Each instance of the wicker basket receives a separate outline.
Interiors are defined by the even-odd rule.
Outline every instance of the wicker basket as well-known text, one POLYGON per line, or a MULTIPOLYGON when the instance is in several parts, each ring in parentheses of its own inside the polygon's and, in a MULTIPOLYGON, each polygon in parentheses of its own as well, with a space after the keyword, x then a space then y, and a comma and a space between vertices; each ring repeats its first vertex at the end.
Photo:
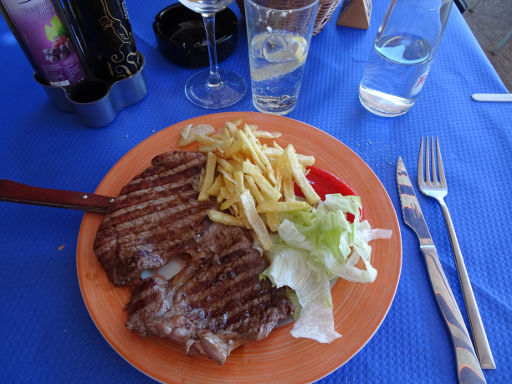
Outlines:
MULTIPOLYGON (((313 30, 313 35, 317 35, 328 21, 339 4, 341 0, 319 0, 318 10, 313 30)), ((236 0, 238 6, 243 17, 245 17, 244 6, 244 0, 236 0)), ((281 4, 287 4, 290 2, 286 0, 274 0, 273 2, 277 8, 281 4)), ((294 0, 300 6, 301 1, 305 4, 309 3, 312 1, 294 0)))

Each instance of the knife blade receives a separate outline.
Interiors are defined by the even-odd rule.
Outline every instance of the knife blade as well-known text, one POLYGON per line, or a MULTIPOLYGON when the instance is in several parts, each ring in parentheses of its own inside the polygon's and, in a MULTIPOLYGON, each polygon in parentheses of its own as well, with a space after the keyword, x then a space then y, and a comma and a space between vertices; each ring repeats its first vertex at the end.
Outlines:
POLYGON ((439 309, 450 333, 455 353, 458 379, 459 383, 481 384, 486 382, 467 329, 438 257, 437 251, 425 220, 402 158, 400 156, 397 162, 396 177, 404 221, 417 235, 421 250, 424 256, 427 269, 431 283, 439 309))

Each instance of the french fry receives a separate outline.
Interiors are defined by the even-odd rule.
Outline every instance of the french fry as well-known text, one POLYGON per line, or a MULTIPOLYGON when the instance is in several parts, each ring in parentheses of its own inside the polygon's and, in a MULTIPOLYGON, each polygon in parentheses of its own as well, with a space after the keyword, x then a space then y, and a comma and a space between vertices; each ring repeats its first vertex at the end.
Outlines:
POLYGON ((297 154, 297 159, 301 165, 306 166, 310 166, 314 164, 315 160, 314 156, 308 156, 297 154))
POLYGON ((241 120, 227 121, 216 133, 211 127, 203 126, 199 128, 190 125, 183 129, 181 142, 186 143, 198 142, 200 151, 207 153, 206 165, 200 177, 200 187, 199 200, 206 200, 211 196, 215 196, 220 208, 212 210, 208 213, 210 220, 228 225, 243 226, 254 231, 256 238, 266 251, 272 247, 269 231, 276 232, 280 224, 278 212, 284 212, 308 209, 320 199, 305 177, 305 167, 314 164, 314 157, 297 154, 293 146, 281 147, 274 140, 282 135, 278 132, 259 131, 256 124, 244 124, 241 120), (300 187, 307 201, 297 201, 294 191, 295 182, 300 187), (273 140, 264 144, 259 140, 273 140))
POLYGON ((212 145, 210 146, 200 146, 198 149, 199 151, 204 153, 213 152, 217 149, 217 147, 216 145, 212 145))
POLYGON ((217 196, 220 192, 220 188, 223 182, 222 177, 222 175, 218 174, 211 186, 209 187, 207 191, 208 195, 213 196, 217 196))
POLYGON ((185 146, 190 144, 196 141, 197 135, 207 136, 212 134, 216 130, 211 126, 206 124, 202 124, 196 125, 189 124, 182 130, 181 134, 180 142, 179 140, 178 146, 185 146))
POLYGON ((298 161, 296 155, 295 150, 292 145, 288 145, 285 150, 289 165, 294 179, 297 184, 302 191, 305 197, 307 202, 315 207, 320 200, 320 198, 313 188, 309 183, 305 176, 301 166, 298 161))
POLYGON ((284 150, 279 144, 274 141, 273 143, 273 147, 277 149, 282 150, 284 153, 284 150))
POLYGON ((236 171, 234 177, 235 181, 234 186, 230 183, 226 185, 231 196, 227 199, 221 204, 220 209, 223 210, 230 209, 235 203, 239 201, 240 196, 243 192, 245 190, 244 185, 244 179, 242 171, 236 171), (233 190, 234 187, 234 192, 233 190))
POLYGON ((225 180, 225 182, 226 190, 230 197, 236 194, 236 183, 233 178, 232 181, 225 180))
MULTIPOLYGON (((224 139, 221 144, 221 147, 225 155, 226 150, 234 143, 234 138, 235 137, 229 136, 225 138, 224 139)), ((228 134, 230 134, 228 130, 227 133, 228 134)))
POLYGON ((281 158, 283 159, 280 170, 281 172, 282 180, 281 185, 282 183, 282 188, 285 201, 294 201, 296 200, 294 184, 289 164, 284 154, 281 158))
POLYGON ((243 131, 238 131, 239 139, 243 142, 245 146, 249 151, 253 160, 260 168, 264 168, 264 166, 259 157, 252 143, 247 136, 243 131))
POLYGON ((227 195, 226 191, 225 186, 222 186, 221 185, 219 194, 217 196, 217 203, 219 204, 224 200, 227 195))
POLYGON ((203 145, 208 146, 216 146, 220 145, 221 142, 220 141, 205 135, 202 135, 196 134, 195 138, 195 142, 196 141, 203 145))
POLYGON ((256 202, 261 203, 265 200, 264 199, 254 181, 253 177, 250 175, 245 175, 245 179, 247 183, 248 188, 253 196, 255 198, 256 202))
POLYGON ((277 232, 280 224, 280 221, 278 216, 276 212, 269 212, 265 214, 265 216, 267 225, 272 232, 277 232))
POLYGON ((232 122, 229 122, 229 121, 225 123, 226 127, 230 133, 231 135, 235 136, 238 129, 237 125, 232 122))
POLYGON ((230 160, 227 160, 228 162, 232 167, 234 171, 237 171, 242 169, 242 165, 243 161, 239 162, 239 161, 232 158, 228 159, 230 160))
POLYGON ((276 170, 275 175, 276 173, 276 178, 274 183, 277 190, 280 191, 282 190, 282 178, 283 168, 286 166, 285 161, 286 163, 286 159, 284 156, 280 156, 275 164, 276 170))
POLYGON ((263 202, 257 206, 257 213, 264 213, 275 212, 273 213, 281 212, 285 212, 310 209, 308 208, 312 207, 307 203, 303 201, 294 201, 290 202, 263 202))
POLYGON ((292 202, 292 201, 296 201, 296 198, 294 188, 294 183, 291 177, 291 176, 283 179, 282 186, 283 184, 283 193, 285 201, 292 202))
MULTIPOLYGON (((241 211, 239 207, 239 203, 235 204, 233 204, 229 209, 230 212, 232 216, 233 216, 240 219, 242 218, 241 211)), ((244 223, 246 223, 245 220, 244 223)), ((249 228, 251 227, 246 227, 249 228)))
POLYGON ((240 195, 236 194, 225 200, 224 200, 220 206, 221 211, 222 210, 226 210, 232 207, 233 205, 234 204, 239 201, 240 197, 240 195))
POLYGON ((248 189, 241 194, 240 199, 243 210, 248 222, 253 230, 263 249, 269 251, 272 247, 272 242, 270 236, 262 219, 256 210, 256 209, 254 200, 248 189))
POLYGON ((224 150, 218 146, 217 145, 213 152, 218 156, 222 158, 224 157, 224 150))
MULTIPOLYGON (((277 158, 283 155, 284 151, 282 148, 265 148, 263 151, 264 154, 270 158, 273 159, 277 158)), ((310 166, 314 164, 315 160, 314 156, 309 156, 298 154, 296 154, 297 159, 300 164, 304 166, 310 166)))
POLYGON ((208 152, 206 164, 206 169, 204 178, 202 184, 201 190, 199 194, 198 200, 203 201, 207 200, 209 195, 207 191, 213 183, 214 179, 216 163, 217 156, 212 152, 208 152))
POLYGON ((244 177, 243 172, 239 170, 240 171, 236 171, 234 176, 235 182, 235 187, 236 193, 237 195, 241 195, 244 191, 245 190, 244 183, 244 177))
POLYGON ((280 192, 273 188, 273 187, 265 178, 262 174, 261 170, 260 170, 254 165, 247 161, 244 161, 243 165, 243 169, 244 173, 247 173, 251 175, 262 193, 264 193, 270 197, 271 199, 276 201, 279 200, 282 195, 280 192))
POLYGON ((227 225, 234 226, 239 226, 244 227, 245 225, 244 221, 241 219, 225 213, 215 210, 214 211, 213 209, 208 211, 208 215, 209 219, 215 222, 227 225))
POLYGON ((232 145, 227 148, 224 153, 226 157, 230 157, 236 154, 242 150, 244 145, 244 143, 240 140, 235 140, 232 145))
POLYGON ((265 169, 267 173, 269 179, 272 183, 276 184, 276 180, 275 176, 274 171, 268 159, 262 152, 260 146, 255 144, 258 142, 252 131, 247 124, 244 127, 244 131, 252 145, 253 149, 261 163, 261 167, 265 169))
POLYGON ((233 161, 237 163, 241 166, 245 160, 242 156, 236 155, 232 155, 234 156, 230 156, 233 161))
POLYGON ((234 171, 234 169, 230 162, 222 158, 220 158, 217 160, 219 165, 223 167, 225 171, 226 171, 229 173, 233 173, 234 171))
POLYGON ((221 167, 217 169, 218 172, 222 174, 224 178, 226 183, 228 182, 235 183, 235 182, 231 174, 223 169, 222 167, 221 167))
POLYGON ((258 138, 273 139, 281 137, 281 133, 279 132, 274 132, 260 131, 256 131, 255 133, 254 131, 254 136, 258 138))

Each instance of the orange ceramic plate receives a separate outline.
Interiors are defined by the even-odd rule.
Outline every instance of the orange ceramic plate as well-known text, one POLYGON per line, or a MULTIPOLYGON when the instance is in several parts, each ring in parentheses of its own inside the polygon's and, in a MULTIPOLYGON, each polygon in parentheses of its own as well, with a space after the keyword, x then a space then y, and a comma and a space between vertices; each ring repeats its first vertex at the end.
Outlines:
POLYGON ((291 141, 299 153, 315 155, 315 165, 324 168, 341 177, 362 197, 365 215, 373 227, 391 229, 393 233, 391 240, 377 240, 373 242, 372 262, 378 271, 378 277, 373 284, 359 284, 338 280, 332 291, 336 330, 344 336, 329 344, 321 344, 311 340, 293 338, 290 334, 291 324, 275 330, 264 340, 247 344, 233 351, 223 366, 200 356, 193 357, 185 355, 178 346, 169 341, 155 338, 142 338, 126 329, 124 306, 129 298, 129 289, 115 288, 108 280, 104 271, 93 253, 93 240, 103 216, 89 213, 85 214, 80 230, 77 249, 77 266, 79 282, 85 303, 96 326, 108 342, 119 354, 136 368, 158 381, 172 383, 302 383, 316 381, 344 364, 364 346, 376 331, 386 315, 395 294, 401 269, 401 240, 397 218, 392 204, 384 188, 372 170, 350 149, 329 135, 309 125, 283 117, 250 112, 234 112, 201 116, 171 126, 153 135, 126 154, 103 179, 96 192, 105 195, 117 196, 122 187, 132 178, 150 165, 150 161, 155 155, 177 148, 179 133, 187 124, 207 123, 219 128, 226 121, 241 118, 246 122, 258 124, 261 129, 284 133, 278 142, 283 145, 291 141))

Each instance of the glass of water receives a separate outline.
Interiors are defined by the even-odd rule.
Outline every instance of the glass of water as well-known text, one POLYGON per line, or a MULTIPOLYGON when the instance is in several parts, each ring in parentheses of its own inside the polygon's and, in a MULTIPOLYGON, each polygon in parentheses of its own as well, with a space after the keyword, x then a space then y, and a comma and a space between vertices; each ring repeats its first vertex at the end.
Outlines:
POLYGON ((284 115, 292 111, 296 106, 318 6, 318 0, 293 0, 285 2, 278 2, 271 0, 245 0, 244 4, 247 28, 252 94, 254 107, 262 112, 284 115))
POLYGON ((392 0, 390 4, 379 29, 359 87, 359 97, 363 106, 371 112, 380 116, 391 117, 405 114, 414 104, 418 95, 424 84, 439 46, 451 8, 452 0, 392 0))

